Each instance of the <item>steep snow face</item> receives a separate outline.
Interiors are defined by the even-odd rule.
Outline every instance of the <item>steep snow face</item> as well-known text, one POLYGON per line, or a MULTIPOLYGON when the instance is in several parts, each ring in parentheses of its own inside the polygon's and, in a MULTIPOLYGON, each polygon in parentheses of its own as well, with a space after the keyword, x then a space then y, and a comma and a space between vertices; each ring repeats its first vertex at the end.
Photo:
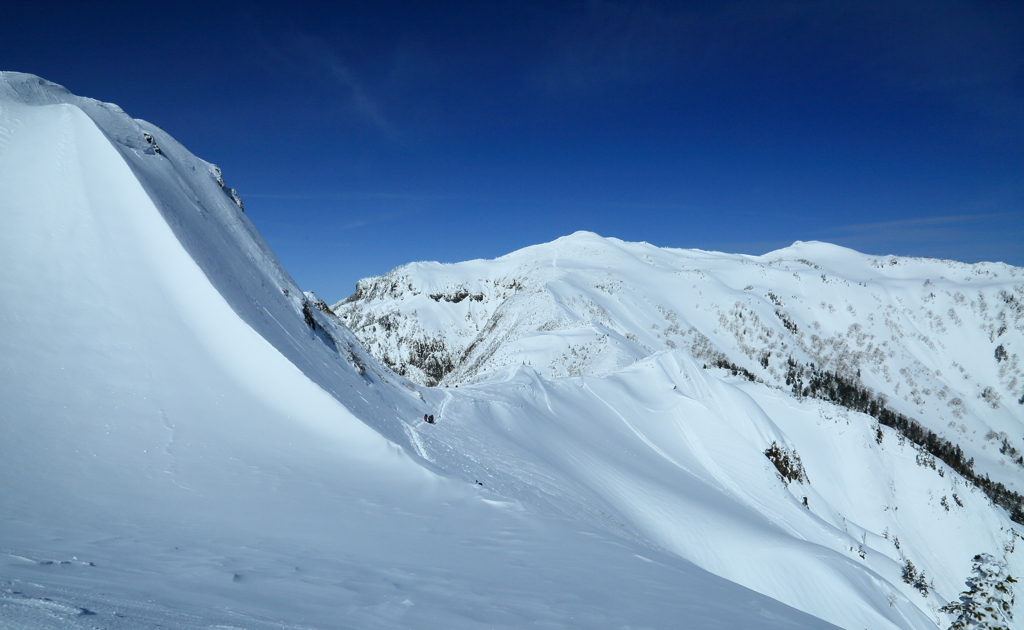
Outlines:
POLYGON ((503 367, 528 364, 547 377, 605 375, 661 350, 683 348, 708 367, 733 365, 771 386, 800 391, 812 385, 811 364, 884 397, 889 407, 917 420, 973 457, 978 471, 1022 492, 1024 458, 1024 270, 997 263, 967 264, 944 260, 868 256, 826 243, 803 243, 759 257, 659 248, 580 232, 544 245, 529 247, 494 260, 454 264, 414 263, 359 282, 353 295, 332 307, 374 356, 415 382, 428 385, 479 382, 503 367))
MULTIPOLYGON (((826 628, 827 624, 698 568, 644 541, 613 534, 591 521, 573 519, 483 487, 436 475, 379 434, 395 427, 404 444, 424 426, 410 422, 426 406, 418 391, 345 344, 346 333, 290 282, 210 170, 158 130, 130 120, 114 107, 75 97, 34 77, 3 72, 0 79, 0 401, 0 626, 18 628, 290 628, 668 627, 749 628, 826 628)), ((434 469, 447 469, 480 454, 451 454, 434 469)), ((421 452, 440 462, 429 440, 419 440, 421 452)), ((548 488, 562 493, 574 487, 562 482, 548 488)))
POLYGON ((401 433, 399 418, 422 415, 422 404, 416 393, 405 387, 396 389, 394 376, 373 361, 347 329, 339 324, 325 304, 314 296, 303 293, 280 264, 244 213, 238 193, 225 185, 220 168, 195 157, 158 126, 128 117, 118 106, 70 94, 65 88, 31 75, 7 72, 0 74, 0 96, 13 122, 17 105, 36 107, 46 105, 71 106, 88 116, 115 149, 190 257, 236 314, 311 379, 361 417, 377 417, 376 428, 390 437, 401 433))
POLYGON ((943 628, 949 623, 937 609, 959 595, 977 549, 1007 558, 1015 575, 1024 570, 1012 522, 979 491, 944 465, 928 459, 889 428, 876 425, 871 417, 816 400, 797 400, 781 392, 737 378, 719 379, 679 349, 655 354, 617 372, 598 377, 545 378, 528 366, 512 367, 484 382, 431 390, 424 395, 438 407, 438 425, 411 428, 413 449, 453 476, 469 474, 497 492, 532 505, 551 504, 580 522, 593 522, 628 539, 643 541, 681 556, 713 572, 845 628, 943 628), (796 473, 785 480, 766 454, 774 450, 796 473), (469 461, 452 457, 452 453, 471 454, 469 461))

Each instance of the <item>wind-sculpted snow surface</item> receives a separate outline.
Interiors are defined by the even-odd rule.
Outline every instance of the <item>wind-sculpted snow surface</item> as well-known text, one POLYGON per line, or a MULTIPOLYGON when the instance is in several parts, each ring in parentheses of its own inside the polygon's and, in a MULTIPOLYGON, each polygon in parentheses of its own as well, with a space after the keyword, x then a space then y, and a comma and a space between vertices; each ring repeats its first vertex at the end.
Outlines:
POLYGON ((375 365, 348 330, 338 324, 328 308, 314 309, 315 296, 306 296, 286 272, 241 209, 241 203, 235 190, 225 187, 220 168, 192 155, 158 126, 131 118, 115 105, 72 95, 64 88, 31 75, 7 72, 0 76, 0 97, 11 114, 21 105, 33 107, 49 105, 77 109, 92 120, 115 149, 183 247, 235 313, 312 380, 362 416, 373 415, 382 418, 378 429, 386 433, 401 432, 396 419, 413 415, 422 408, 418 397, 408 389, 396 397, 395 388, 387 386, 388 373, 380 368, 368 371, 351 369, 370 364, 375 365), (305 314, 309 313, 316 325, 311 327, 305 314))
MULTIPOLYGON (((132 120, 112 106, 82 99, 30 75, 0 75, 0 467, 0 627, 16 629, 129 628, 427 628, 559 627, 574 628, 826 628, 826 623, 701 569, 664 550, 481 486, 430 472, 425 461, 381 436, 391 431, 408 441, 408 428, 426 406, 417 387, 388 372, 356 346, 313 296, 301 294, 274 260, 212 170, 155 128, 132 120)), ((450 461, 465 461, 473 454, 451 454, 450 461)))

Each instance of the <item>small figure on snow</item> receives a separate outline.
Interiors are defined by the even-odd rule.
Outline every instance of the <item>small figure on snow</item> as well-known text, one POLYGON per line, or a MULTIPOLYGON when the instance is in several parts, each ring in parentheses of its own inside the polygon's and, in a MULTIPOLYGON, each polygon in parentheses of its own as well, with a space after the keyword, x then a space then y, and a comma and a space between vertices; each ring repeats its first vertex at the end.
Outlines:
POLYGON ((434 424, 435 423, 434 416, 429 414, 428 423, 434 424))
POLYGON ((426 414, 424 414, 423 419, 424 422, 428 422, 428 415, 426 414))

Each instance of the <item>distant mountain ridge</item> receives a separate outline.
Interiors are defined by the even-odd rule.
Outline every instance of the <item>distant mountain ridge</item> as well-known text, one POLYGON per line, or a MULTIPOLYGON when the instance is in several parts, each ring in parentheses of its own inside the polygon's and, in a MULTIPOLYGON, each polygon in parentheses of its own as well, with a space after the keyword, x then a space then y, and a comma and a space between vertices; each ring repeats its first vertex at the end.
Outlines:
MULTIPOLYGON (((897 560, 929 554, 933 560, 904 564, 903 580, 927 593, 952 547, 936 526, 960 507, 966 487, 982 491, 1019 522, 1023 517, 1024 386, 1019 355, 1024 347, 1024 270, 999 263, 967 264, 945 260, 865 255, 823 242, 800 243, 759 257, 663 248, 580 232, 549 243, 529 247, 495 259, 452 264, 412 263, 358 282, 354 294, 331 308, 378 360, 413 381, 438 388, 460 401, 531 379, 536 414, 557 425, 561 414, 584 417, 606 403, 625 422, 644 422, 646 435, 665 404, 663 385, 703 402, 716 420, 744 433, 763 452, 792 486, 824 492, 808 505, 836 505, 836 527, 873 522, 854 549, 883 551, 894 543, 897 560), (681 365, 697 365, 712 383, 721 377, 743 389, 770 418, 768 429, 757 421, 744 430, 732 422, 739 411, 692 387, 694 373, 681 365), (823 490, 822 479, 849 474, 872 489, 862 504, 848 503, 852 484, 823 490), (594 393, 594 401, 552 412, 557 390, 564 396, 580 388, 594 393), (945 491, 927 482, 909 496, 895 490, 917 474, 913 468, 928 469, 945 491), (844 464, 837 450, 890 453, 872 463, 844 464), (601 389, 620 379, 633 384, 612 404, 601 389), (919 500, 931 506, 916 527, 907 519, 919 500), (896 459, 909 456, 913 467, 888 471, 896 459), (779 429, 786 437, 767 437, 779 429)), ((1012 550, 1013 528, 1003 524, 1005 550, 1012 550)), ((700 557, 696 549, 685 543, 684 557, 700 557)), ((738 444, 735 436, 720 435, 721 444, 738 444)), ((463 414, 480 414, 467 400, 463 414)), ((742 580, 741 575, 723 567, 724 574, 742 580)), ((736 466, 727 455, 718 465, 736 466)), ((789 603, 791 596, 768 590, 789 603)))
POLYGON ((457 264, 413 263, 359 282, 353 295, 331 307, 370 352, 391 368, 422 385, 442 385, 480 381, 498 369, 526 362, 548 377, 607 374, 662 349, 683 348, 710 366, 736 367, 771 386, 792 390, 796 382, 792 361, 804 372, 811 366, 840 375, 884 398, 891 407, 964 447, 984 471, 1018 489, 1024 467, 1014 461, 1024 452, 1024 370, 1024 270, 1000 263, 968 264, 945 260, 865 255, 823 242, 801 243, 760 256, 668 249, 580 232, 547 244, 529 247, 491 261, 471 261, 457 264))

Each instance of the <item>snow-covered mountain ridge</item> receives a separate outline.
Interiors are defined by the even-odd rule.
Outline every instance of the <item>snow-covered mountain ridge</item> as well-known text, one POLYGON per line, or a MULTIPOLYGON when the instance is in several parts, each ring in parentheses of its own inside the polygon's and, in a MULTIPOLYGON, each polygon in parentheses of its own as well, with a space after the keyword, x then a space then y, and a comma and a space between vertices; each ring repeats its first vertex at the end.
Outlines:
POLYGON ((999 263, 967 264, 944 260, 865 255, 826 243, 802 243, 758 257, 689 250, 663 249, 582 232, 495 259, 454 264, 414 263, 359 282, 353 295, 332 307, 375 357, 411 379, 425 385, 477 382, 503 367, 527 363, 548 377, 607 374, 663 349, 683 348, 709 366, 736 368, 769 385, 811 396, 812 371, 831 373, 855 384, 964 450, 981 472, 1020 490, 1024 444, 1024 377, 1020 357, 1024 342, 1024 270, 999 263))
MULTIPOLYGON (((1024 574, 1013 523, 959 475, 867 415, 731 375, 688 345, 638 351, 659 333, 633 328, 627 304, 586 305, 573 288, 595 289, 572 274, 609 272, 566 250, 550 265, 547 289, 594 321, 515 337, 522 355, 444 388, 417 386, 376 361, 317 297, 299 290, 249 223, 215 167, 193 156, 159 128, 29 75, 1 73, 0 80, 0 387, 0 625, 16 628, 468 628, 533 626, 579 628, 946 628, 950 618, 939 608, 958 596, 979 552, 1014 575, 1024 574), (538 357, 556 360, 596 325, 627 354, 593 352, 569 378, 554 378, 538 357)), ((464 279, 430 288, 417 321, 451 316, 447 308, 480 307, 501 291, 508 320, 559 321, 514 305, 534 294, 524 277, 503 274, 485 285, 464 279)), ((597 252, 613 241, 578 234, 597 252)), ((609 280, 604 295, 626 295, 609 280)), ((494 331, 517 331, 501 320, 494 331)))
MULTIPOLYGON (((1022 407, 1019 402, 1024 270, 1000 264, 969 265, 951 261, 868 256, 824 243, 804 243, 759 257, 664 249, 580 233, 492 260, 454 264, 414 263, 357 283, 356 294, 332 307, 377 358, 418 382, 437 385, 453 401, 475 401, 459 415, 479 417, 480 399, 526 378, 535 404, 518 403, 545 418, 535 429, 540 434, 575 417, 585 427, 606 413, 631 426, 656 459, 663 458, 720 484, 718 489, 786 527, 788 534, 868 561, 874 554, 888 555, 900 568, 869 567, 889 581, 956 589, 953 566, 967 562, 966 540, 987 530, 1002 555, 1013 559, 1014 525, 978 488, 982 487, 1004 507, 1018 510, 1021 498, 1010 489, 1021 488, 1022 407), (768 454, 782 475, 799 456, 804 468, 781 486, 794 504, 810 507, 786 517, 749 494, 754 477, 735 469, 738 459, 763 462, 768 454), (697 366, 702 380, 726 378, 752 397, 758 411, 725 411, 718 400, 683 386, 675 368, 664 368, 668 354, 674 364, 697 366), (684 441, 693 458, 695 444, 725 449, 691 466, 665 448, 674 441, 656 427, 678 413, 687 427, 727 424, 740 432, 684 441), (714 419, 702 420, 672 404, 672 394, 701 402, 714 419), (811 532, 823 520, 854 540, 836 545, 811 532), (552 392, 579 390, 592 393, 559 407, 552 392), (603 391, 622 378, 632 383, 610 400, 603 391), (735 417, 757 417, 750 425, 735 425, 735 417), (965 493, 982 503, 964 507, 965 493), (851 408, 811 400, 819 396, 851 408), (972 522, 986 512, 995 521, 972 522)), ((750 581, 753 567, 779 566, 758 547, 744 549, 742 569, 712 556, 752 535, 720 537, 721 515, 707 523, 687 521, 685 543, 680 540, 678 522, 646 521, 645 508, 616 506, 645 535, 705 567, 819 614, 836 605, 804 602, 796 591, 814 590, 803 578, 820 570, 784 571, 792 589, 750 581)), ((910 599, 942 622, 928 587, 910 599)), ((615 492, 597 489, 602 498, 616 505, 615 492)), ((825 617, 846 626, 841 617, 825 617)))

